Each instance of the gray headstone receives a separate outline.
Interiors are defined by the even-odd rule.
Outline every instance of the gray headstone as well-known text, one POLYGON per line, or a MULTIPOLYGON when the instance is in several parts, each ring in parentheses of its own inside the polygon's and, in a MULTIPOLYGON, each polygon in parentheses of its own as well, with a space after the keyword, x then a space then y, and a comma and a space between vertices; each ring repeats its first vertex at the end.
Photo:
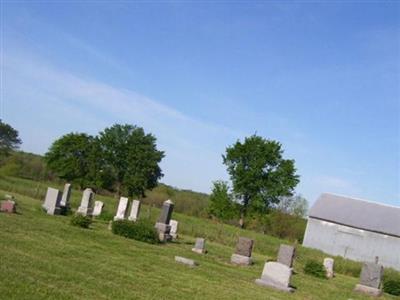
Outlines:
POLYGON ((119 205, 118 205, 116 217, 115 215, 114 220, 124 220, 126 217, 126 213, 128 205, 128 198, 124 197, 120 197, 119 205))
POLYGON ((97 216, 101 215, 103 207, 104 207, 104 203, 101 201, 95 201, 94 205, 93 214, 91 215, 96 216, 97 216))
POLYGON ((60 206, 68 208, 69 207, 69 203, 71 194, 71 184, 67 183, 68 184, 65 184, 61 200, 60 202, 60 206))
POLYGON ((163 205, 161 212, 161 213, 155 226, 159 234, 159 237, 160 241, 164 242, 172 239, 172 237, 170 234, 171 227, 169 224, 172 214, 174 205, 172 201, 170 200, 166 200, 163 205))
POLYGON ((295 247, 288 245, 281 244, 280 247, 277 260, 278 262, 286 265, 291 268, 293 266, 293 262, 295 255, 295 247))
POLYGON ((133 200, 132 203, 132 205, 129 217, 128 216, 128 220, 135 221, 137 220, 139 216, 140 208, 141 204, 139 200, 133 200))
POLYGON ((56 189, 49 187, 48 187, 46 195, 44 204, 41 206, 46 210, 47 214, 53 215, 61 213, 60 212, 60 204, 61 198, 62 196, 60 191, 56 189))
POLYGON ((202 254, 206 252, 205 247, 205 239, 203 238, 196 238, 195 247, 191 249, 193 250, 191 251, 202 254))
POLYGON ((231 259, 231 263, 234 264, 238 265, 247 266, 252 264, 252 258, 250 257, 237 254, 232 254, 231 259))
POLYGON ((197 263, 193 260, 178 256, 175 256, 175 261, 189 266, 193 267, 197 265, 197 263))
POLYGON ((242 255, 242 256, 251 257, 254 241, 251 239, 243 237, 239 237, 236 247, 235 254, 242 255))
POLYGON ((256 280, 257 284, 266 286, 274 288, 282 291, 291 292, 295 291, 290 286, 290 281, 292 273, 292 269, 286 265, 278 262, 268 262, 265 263, 261 278, 256 280))
POLYGON ((177 236, 178 226, 179 222, 175 220, 171 219, 169 224, 171 227, 170 232, 170 234, 174 240, 175 238, 176 240, 177 236))
POLYGON ((334 276, 334 270, 333 272, 334 266, 334 259, 332 258, 325 258, 323 262, 324 267, 326 272, 326 277, 329 278, 333 278, 334 276))
POLYGON ((91 188, 86 188, 83 193, 81 203, 77 211, 77 213, 85 216, 92 216, 93 211, 94 193, 91 188))
POLYGON ((373 288, 379 289, 380 287, 383 274, 383 266, 379 264, 372 263, 366 262, 368 263, 364 263, 362 269, 360 277, 360 284, 366 286, 373 288))

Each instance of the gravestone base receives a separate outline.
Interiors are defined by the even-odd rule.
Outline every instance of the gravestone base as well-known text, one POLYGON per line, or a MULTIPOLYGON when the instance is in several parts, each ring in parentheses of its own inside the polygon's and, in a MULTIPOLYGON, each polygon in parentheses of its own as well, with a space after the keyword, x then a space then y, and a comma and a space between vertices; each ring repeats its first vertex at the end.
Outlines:
POLYGON ((76 213, 81 215, 86 216, 92 217, 93 209, 88 207, 87 208, 85 207, 79 207, 76 213))
POLYGON ((52 215, 61 215, 61 208, 59 207, 54 207, 48 208, 44 205, 42 205, 42 208, 47 214, 52 215))
POLYGON ((269 287, 282 291, 290 293, 294 292, 294 289, 290 287, 285 286, 277 282, 272 279, 265 276, 263 277, 255 280, 255 282, 256 284, 264 286, 269 287))
POLYGON ((192 251, 199 254, 204 254, 207 252, 203 249, 192 248, 192 251))
POLYGON ((382 295, 382 291, 379 289, 367 286, 361 284, 357 284, 354 290, 354 291, 365 294, 371 296, 373 296, 378 297, 382 295))
POLYGON ((156 230, 157 229, 159 236, 159 240, 162 242, 167 242, 172 240, 172 235, 171 237, 170 232, 171 226, 167 224, 157 222, 155 226, 156 230))
POLYGON ((194 267, 198 265, 195 261, 190 259, 178 256, 175 256, 175 261, 189 266, 192 267, 194 267))
POLYGON ((231 263, 234 264, 240 265, 247 266, 252 264, 252 260, 251 257, 249 257, 237 254, 232 254, 231 259, 231 263))

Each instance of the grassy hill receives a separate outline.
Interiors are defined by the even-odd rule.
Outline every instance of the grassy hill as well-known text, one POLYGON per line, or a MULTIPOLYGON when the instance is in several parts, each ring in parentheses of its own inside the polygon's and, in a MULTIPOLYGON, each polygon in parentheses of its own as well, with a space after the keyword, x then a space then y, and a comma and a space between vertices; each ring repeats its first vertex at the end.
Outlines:
MULTIPOLYGON (((17 199, 19 214, 9 215, 0 213, 0 299, 217 299, 366 299, 366 297, 351 292, 359 278, 348 275, 358 275, 360 264, 336 258, 336 268, 340 273, 332 280, 317 279, 303 274, 302 269, 305 262, 311 258, 323 260, 323 253, 298 246, 298 256, 294 267, 297 274, 292 277, 292 283, 297 289, 295 293, 290 295, 255 285, 254 280, 260 277, 265 260, 276 259, 279 244, 286 241, 235 227, 191 216, 175 213, 173 217, 179 221, 179 241, 165 245, 151 245, 113 235, 107 228, 108 221, 96 220, 89 230, 74 227, 69 224, 70 216, 50 216, 40 211, 46 184, 27 180, 0 178, 0 195, 12 193, 17 199), (237 236, 246 236, 255 239, 254 259, 255 265, 248 267, 236 267, 229 262, 237 236), (190 251, 197 236, 201 236, 207 239, 208 254, 201 256, 190 251), (174 261, 175 255, 192 258, 199 262, 199 267, 189 268, 174 261)), ((110 214, 114 214, 118 203, 114 198, 105 196, 95 196, 106 203, 105 210, 110 214)), ((140 217, 155 220, 159 212, 158 208, 143 205, 140 217)), ((81 193, 74 190, 72 194, 72 207, 76 209, 80 203, 81 193)), ((380 299, 399 299, 386 294, 380 299)))

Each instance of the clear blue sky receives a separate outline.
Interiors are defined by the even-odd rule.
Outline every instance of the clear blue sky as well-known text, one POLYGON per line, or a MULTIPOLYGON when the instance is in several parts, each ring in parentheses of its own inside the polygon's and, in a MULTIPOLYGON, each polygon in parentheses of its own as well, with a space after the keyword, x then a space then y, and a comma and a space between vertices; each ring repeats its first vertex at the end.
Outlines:
POLYGON ((321 192, 333 192, 400 206, 400 5, 395 2, 376 1, 360 2, 333 1, 329 3, 276 1, 272 2, 200 3, 166 2, 139 3, 90 1, 86 3, 47 2, 2 2, 2 96, 1 117, 20 131, 23 141, 22 150, 43 154, 55 138, 72 131, 95 133, 116 122, 136 124, 157 136, 159 148, 167 153, 162 165, 165 176, 162 181, 177 187, 209 192, 212 180, 228 178, 221 156, 227 146, 254 133, 282 142, 286 157, 294 159, 302 180, 296 190, 312 203, 321 192))

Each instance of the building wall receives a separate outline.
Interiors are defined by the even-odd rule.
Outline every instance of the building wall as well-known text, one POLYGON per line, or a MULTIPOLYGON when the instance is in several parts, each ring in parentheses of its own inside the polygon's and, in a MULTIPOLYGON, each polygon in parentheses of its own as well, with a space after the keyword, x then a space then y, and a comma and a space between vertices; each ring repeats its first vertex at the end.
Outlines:
POLYGON ((358 261, 367 261, 374 262, 377 255, 379 258, 379 262, 385 267, 391 267, 400 271, 400 238, 353 228, 312 218, 309 218, 306 229, 305 236, 303 242, 303 246, 318 249, 331 255, 339 256, 358 261))

